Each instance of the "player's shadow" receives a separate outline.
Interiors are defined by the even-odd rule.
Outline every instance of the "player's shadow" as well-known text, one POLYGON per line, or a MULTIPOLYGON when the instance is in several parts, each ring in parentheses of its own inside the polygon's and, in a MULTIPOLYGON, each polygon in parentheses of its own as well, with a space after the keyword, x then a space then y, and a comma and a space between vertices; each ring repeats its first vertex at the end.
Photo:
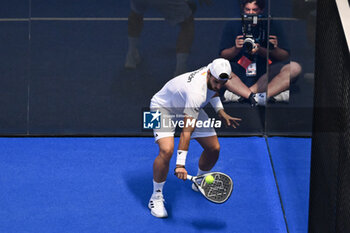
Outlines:
POLYGON ((146 208, 150 197, 150 194, 152 194, 152 174, 138 173, 136 174, 125 174, 124 177, 125 180, 128 188, 135 197, 139 200, 140 204, 146 208))
MULTIPOLYGON (((153 190, 152 175, 152 171, 148 172, 133 174, 129 174, 131 173, 124 174, 124 178, 126 182, 128 188, 133 195, 139 200, 139 204, 148 211, 148 203, 153 190)), ((169 215, 167 219, 171 219, 172 214, 172 205, 175 205, 177 192, 178 192, 178 187, 175 182, 167 182, 165 192, 166 206, 168 214, 169 215), (166 195, 170 193, 172 195, 166 195)), ((172 176, 168 181, 174 179, 172 176)))

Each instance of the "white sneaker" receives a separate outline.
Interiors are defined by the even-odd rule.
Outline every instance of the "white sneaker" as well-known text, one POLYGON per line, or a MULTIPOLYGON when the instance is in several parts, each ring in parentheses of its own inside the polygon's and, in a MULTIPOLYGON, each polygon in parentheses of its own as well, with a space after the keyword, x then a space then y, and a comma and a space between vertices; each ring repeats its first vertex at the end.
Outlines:
POLYGON ((125 68, 134 69, 135 69, 137 65, 141 62, 141 58, 138 50, 136 49, 130 50, 132 49, 130 49, 127 54, 125 64, 125 68))
POLYGON ((151 214, 156 217, 160 218, 164 218, 168 217, 167 211, 166 210, 164 206, 164 201, 165 201, 163 197, 162 193, 156 193, 158 194, 153 194, 150 199, 148 206, 151 211, 151 214))
POLYGON ((233 102, 238 102, 238 101, 241 97, 238 95, 233 93, 233 92, 226 90, 224 93, 223 97, 223 101, 224 103, 233 102))
POLYGON ((290 96, 289 90, 285 90, 287 91, 284 91, 274 96, 273 96, 277 103, 278 102, 289 102, 289 94, 290 96))
POLYGON ((261 92, 263 93, 256 93, 254 98, 257 103, 257 105, 261 106, 265 106, 266 104, 266 92, 261 92))

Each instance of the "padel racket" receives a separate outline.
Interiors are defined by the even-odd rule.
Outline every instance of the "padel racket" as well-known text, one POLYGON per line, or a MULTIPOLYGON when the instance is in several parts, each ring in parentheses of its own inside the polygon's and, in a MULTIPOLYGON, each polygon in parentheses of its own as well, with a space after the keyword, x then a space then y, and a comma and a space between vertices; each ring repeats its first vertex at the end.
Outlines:
POLYGON ((219 172, 210 172, 212 173, 208 173, 201 175, 197 176, 193 176, 187 175, 187 179, 192 181, 199 191, 205 198, 212 202, 219 204, 223 203, 228 200, 232 192, 233 188, 233 182, 231 178, 227 175, 223 173, 219 172), (205 177, 207 176, 210 175, 214 177, 214 181, 210 184, 205 181, 205 177))

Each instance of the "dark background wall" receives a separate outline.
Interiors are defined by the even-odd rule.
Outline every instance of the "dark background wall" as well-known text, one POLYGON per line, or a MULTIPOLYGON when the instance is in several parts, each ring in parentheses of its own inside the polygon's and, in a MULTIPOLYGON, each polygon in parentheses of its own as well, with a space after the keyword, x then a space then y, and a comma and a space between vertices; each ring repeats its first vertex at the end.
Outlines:
MULTIPOLYGON (((6 0, 0 12, 0 74, 0 135, 152 135, 142 131, 142 109, 148 106, 150 98, 172 77, 175 66, 175 45, 178 29, 161 20, 145 21, 141 42, 141 53, 143 60, 137 70, 125 70, 124 65, 127 48, 127 19, 129 12, 129 0, 117 1, 108 0, 94 1, 60 1, 48 0, 14 1, 6 0)), ((288 105, 278 104, 259 109, 251 109, 247 106, 234 104, 226 106, 228 112, 245 119, 239 130, 218 130, 221 135, 310 135, 311 129, 312 98, 313 92, 313 67, 314 53, 312 39, 308 33, 310 25, 306 17, 295 18, 295 1, 284 0, 283 4, 275 0, 270 3, 271 15, 286 25, 290 42, 292 58, 303 65, 303 73, 297 83, 291 87, 291 100, 288 105)), ((195 16, 195 39, 189 61, 189 70, 200 68, 218 56, 218 49, 222 28, 227 20, 220 20, 216 18, 230 18, 239 17, 238 1, 213 1, 213 6, 199 6, 195 16), (197 20, 201 18, 213 18, 208 20, 197 20)), ((158 12, 151 10, 144 17, 162 17, 158 12)), ((310 15, 310 11, 306 11, 306 16, 310 15)))

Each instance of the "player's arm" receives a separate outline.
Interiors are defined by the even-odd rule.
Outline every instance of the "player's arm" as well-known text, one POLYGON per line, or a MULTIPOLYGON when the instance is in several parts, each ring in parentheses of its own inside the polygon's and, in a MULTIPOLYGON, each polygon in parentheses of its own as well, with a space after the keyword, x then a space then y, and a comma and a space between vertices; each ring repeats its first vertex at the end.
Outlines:
POLYGON ((235 128, 240 124, 237 122, 242 120, 239 118, 232 117, 225 112, 221 101, 219 96, 215 95, 210 101, 211 104, 214 109, 220 118, 223 120, 225 125, 228 126, 235 128))
POLYGON ((188 151, 191 135, 195 128, 196 119, 192 117, 186 115, 184 118, 184 126, 180 135, 180 139, 177 152, 176 166, 175 171, 175 175, 180 179, 186 180, 187 176, 187 172, 185 168, 186 159, 188 151))

